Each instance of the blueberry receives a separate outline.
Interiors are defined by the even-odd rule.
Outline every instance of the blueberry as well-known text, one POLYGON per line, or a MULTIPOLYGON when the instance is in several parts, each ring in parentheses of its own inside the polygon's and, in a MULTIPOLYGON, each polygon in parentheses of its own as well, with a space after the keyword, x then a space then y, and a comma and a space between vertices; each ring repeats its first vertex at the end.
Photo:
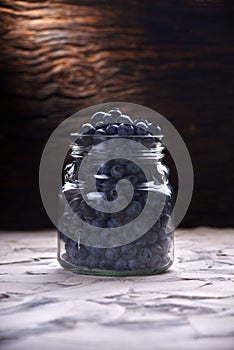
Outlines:
POLYGON ((109 269, 113 267, 112 264, 113 263, 108 260, 104 259, 100 261, 98 265, 99 268, 102 269, 109 269))
POLYGON ((125 115, 122 115, 117 118, 117 123, 122 123, 130 125, 132 125, 133 122, 129 116, 125 115))
POLYGON ((142 122, 143 123, 148 127, 149 123, 147 119, 143 118, 137 118, 133 121, 135 122, 133 123, 135 127, 138 123, 142 122))
POLYGON ((167 225, 169 220, 170 220, 170 215, 166 214, 166 215, 161 216, 160 220, 161 222, 161 227, 166 228, 167 225))
POLYGON ((93 255, 89 255, 86 260, 85 265, 90 268, 94 268, 98 266, 98 259, 93 255))
POLYGON ((94 130, 95 133, 95 128, 91 125, 93 124, 87 123, 85 124, 83 124, 80 128, 78 132, 80 134, 84 134, 86 133, 90 130, 94 130))
POLYGON ((147 136, 143 138, 142 138, 141 142, 145 147, 150 148, 155 148, 155 138, 154 140, 153 136, 147 136))
POLYGON ((141 203, 142 207, 145 205, 147 199, 148 193, 147 191, 141 190, 136 190, 134 194, 133 199, 134 200, 141 203))
POLYGON ((170 261, 170 258, 167 256, 163 256, 161 260, 160 267, 164 267, 168 265, 170 261))
POLYGON ((87 131, 86 130, 85 135, 94 135, 96 131, 96 128, 93 127, 91 128, 87 131))
POLYGON ((118 248, 107 248, 105 251, 105 256, 108 260, 112 261, 118 258, 119 252, 118 248))
POLYGON ((138 135, 147 135, 148 133, 147 129, 147 125, 143 122, 138 122, 135 126, 135 133, 138 135))
POLYGON ((95 210, 95 218, 101 221, 106 221, 110 216, 110 214, 105 212, 95 210))
POLYGON ((66 243, 65 244, 65 249, 66 251, 69 256, 70 257, 72 258, 77 255, 77 252, 78 246, 77 242, 73 241, 74 240, 70 240, 66 243))
POLYGON ((161 245, 157 244, 156 245, 154 244, 151 248, 151 250, 153 254, 154 255, 158 255, 162 256, 163 254, 163 247, 162 249, 161 245))
POLYGON ((107 162, 105 163, 104 163, 100 166, 98 170, 98 174, 103 174, 109 176, 110 174, 111 164, 107 162))
POLYGON ((115 222, 118 228, 118 226, 123 226, 126 222, 126 215, 123 214, 123 212, 117 212, 119 213, 114 213, 113 212, 112 217, 115 222))
POLYGON ((149 126, 149 130, 153 135, 157 136, 161 135, 161 129, 159 125, 157 123, 153 122, 154 123, 150 123, 149 126))
POLYGON ((140 263, 140 264, 144 265, 149 263, 152 258, 152 253, 150 249, 148 248, 143 248, 139 250, 137 256, 138 260, 140 263))
POLYGON ((139 267, 139 263, 136 258, 132 258, 134 259, 130 259, 128 262, 128 268, 131 270, 135 270, 139 269, 140 265, 139 267))
POLYGON ((111 228, 118 227, 118 223, 116 219, 110 218, 112 219, 108 219, 107 223, 106 221, 106 226, 107 228, 111 228))
POLYGON ((116 270, 120 271, 125 269, 127 268, 127 264, 126 260, 122 259, 124 258, 119 258, 115 261, 114 266, 115 270, 116 270))
POLYGON ((121 111, 117 108, 112 108, 114 109, 111 109, 108 113, 112 115, 112 116, 116 118, 122 115, 121 111))
POLYGON ((93 126, 96 126, 96 122, 97 123, 103 120, 103 118, 105 115, 105 113, 103 112, 98 112, 96 113, 91 117, 90 121, 93 126))
POLYGON ((95 127, 96 129, 100 129, 104 127, 105 127, 105 125, 104 121, 100 121, 96 123, 95 127))
POLYGON ((110 135, 116 135, 118 132, 118 125, 114 124, 111 124, 107 126, 106 129, 106 133, 110 135))
POLYGON ((76 139, 75 143, 80 146, 83 147, 87 147, 92 145, 93 141, 92 136, 86 135, 82 136, 81 136, 76 139))
POLYGON ((147 179, 143 171, 140 171, 138 174, 138 184, 143 184, 147 182, 147 179))
POLYGON ((92 256, 96 258, 96 260, 101 259, 102 259, 103 255, 103 249, 101 248, 91 247, 87 247, 86 245, 86 248, 88 252, 89 256, 92 256))
POLYGON ((90 219, 94 218, 95 214, 94 209, 88 205, 85 201, 86 200, 82 200, 80 203, 79 209, 81 210, 84 217, 88 219, 90 219))
POLYGON ((162 241, 166 239, 167 237, 167 233, 166 235, 165 229, 164 229, 161 227, 157 230, 158 234, 159 241, 162 241))
POLYGON ((112 177, 113 176, 115 178, 122 178, 125 173, 125 168, 124 166, 120 164, 117 164, 113 166, 112 167, 110 172, 112 177))
POLYGON ((156 269, 160 268, 162 260, 162 258, 158 255, 153 255, 152 258, 148 264, 149 267, 155 269, 156 269))
POLYGON ((110 124, 115 122, 115 117, 109 113, 106 113, 103 118, 104 125, 105 124, 110 124))
POLYGON ((77 252, 79 259, 83 261, 86 260, 86 259, 88 255, 88 253, 85 247, 83 246, 85 245, 81 245, 77 248, 77 252))
POLYGON ((110 202, 111 201, 115 200, 117 197, 117 192, 115 190, 111 190, 105 193, 104 194, 103 199, 105 199, 105 200, 110 202))
POLYGON ((107 191, 114 190, 116 186, 116 179, 112 178, 107 179, 102 181, 103 182, 99 181, 99 187, 100 185, 103 191, 107 191))
POLYGON ((155 229, 156 228, 151 228, 145 235, 145 237, 147 241, 147 243, 151 245, 152 244, 153 244, 157 241, 158 237, 157 233, 155 229))
POLYGON ((123 258, 128 260, 133 258, 136 255, 137 251, 136 246, 135 248, 134 244, 128 244, 126 245, 121 247, 121 253, 123 257, 123 258))
POLYGON ((134 133, 134 127, 131 125, 127 125, 123 123, 119 125, 118 128, 118 135, 120 136, 124 136, 133 135, 134 133))
POLYGON ((132 162, 128 162, 126 166, 126 169, 129 174, 136 174, 138 173, 140 169, 138 165, 137 164, 132 162))
POLYGON ((106 135, 106 133, 104 129, 102 128, 99 129, 95 131, 95 135, 106 135))
POLYGON ((143 248, 146 244, 146 240, 144 236, 141 237, 135 241, 134 240, 134 245, 138 248, 136 249, 140 248, 143 248))
POLYGON ((106 140, 106 133, 104 129, 102 128, 101 128, 97 130, 96 131, 93 137, 93 143, 94 145, 104 141, 106 140))
POLYGON ((142 207, 140 203, 136 201, 132 201, 127 208, 125 212, 127 216, 134 217, 138 216, 140 213, 142 209, 142 207))
POLYGON ((167 238, 160 243, 161 246, 163 250, 163 252, 166 256, 167 255, 171 247, 171 239, 167 237, 167 238))

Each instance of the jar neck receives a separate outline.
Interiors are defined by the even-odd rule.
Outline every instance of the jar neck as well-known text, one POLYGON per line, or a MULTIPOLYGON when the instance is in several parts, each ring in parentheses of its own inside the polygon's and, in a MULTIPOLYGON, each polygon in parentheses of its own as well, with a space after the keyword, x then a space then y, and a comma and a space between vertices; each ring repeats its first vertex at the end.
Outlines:
POLYGON ((77 133, 78 139, 70 143, 70 155, 76 159, 83 158, 87 156, 97 157, 99 161, 103 158, 104 160, 107 157, 112 157, 112 159, 119 158, 124 158, 129 156, 133 159, 137 159, 138 161, 143 163, 150 162, 160 162, 164 156, 164 148, 162 141, 163 135, 153 137, 146 136, 138 137, 102 137, 101 142, 98 142, 98 138, 93 136, 90 141, 91 136, 81 135, 81 137, 77 133))

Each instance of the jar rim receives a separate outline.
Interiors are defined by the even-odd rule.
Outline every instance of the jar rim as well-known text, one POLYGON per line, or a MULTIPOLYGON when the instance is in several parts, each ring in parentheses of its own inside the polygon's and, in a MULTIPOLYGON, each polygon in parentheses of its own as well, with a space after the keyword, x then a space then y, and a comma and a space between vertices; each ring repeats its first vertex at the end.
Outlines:
POLYGON ((165 136, 163 134, 157 135, 153 134, 145 135, 114 135, 102 134, 104 135, 98 134, 81 134, 77 132, 78 133, 70 133, 70 136, 73 137, 89 137, 100 138, 100 136, 108 138, 143 138, 154 137, 160 139, 161 139, 165 136))

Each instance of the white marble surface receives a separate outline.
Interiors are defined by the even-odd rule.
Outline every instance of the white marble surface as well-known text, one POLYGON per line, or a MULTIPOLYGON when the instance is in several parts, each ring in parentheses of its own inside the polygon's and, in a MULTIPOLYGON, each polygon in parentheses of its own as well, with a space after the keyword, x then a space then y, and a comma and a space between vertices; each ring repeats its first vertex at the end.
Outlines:
POLYGON ((176 260, 169 272, 163 274, 143 277, 101 277, 78 275, 62 269, 56 261, 56 232, 10 233, 1 233, 0 238, 0 271, 1 285, 0 322, 1 350, 69 349, 134 350, 142 349, 209 350, 234 350, 234 229, 224 229, 198 228, 190 230, 178 230, 176 234, 176 260))

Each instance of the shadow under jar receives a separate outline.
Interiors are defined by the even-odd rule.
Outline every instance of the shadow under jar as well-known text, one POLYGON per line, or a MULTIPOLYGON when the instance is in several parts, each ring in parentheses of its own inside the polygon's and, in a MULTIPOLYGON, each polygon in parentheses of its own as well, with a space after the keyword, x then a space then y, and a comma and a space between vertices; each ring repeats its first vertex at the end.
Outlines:
POLYGON ((58 241, 58 262, 65 268, 81 274, 107 275, 111 276, 142 275, 156 274, 167 270, 173 262, 174 253, 173 222, 171 214, 174 202, 173 190, 168 179, 169 170, 162 162, 163 154, 162 135, 121 136, 85 135, 73 134, 76 140, 71 143, 71 155, 74 160, 64 168, 63 177, 64 184, 60 194, 60 207, 58 241))

